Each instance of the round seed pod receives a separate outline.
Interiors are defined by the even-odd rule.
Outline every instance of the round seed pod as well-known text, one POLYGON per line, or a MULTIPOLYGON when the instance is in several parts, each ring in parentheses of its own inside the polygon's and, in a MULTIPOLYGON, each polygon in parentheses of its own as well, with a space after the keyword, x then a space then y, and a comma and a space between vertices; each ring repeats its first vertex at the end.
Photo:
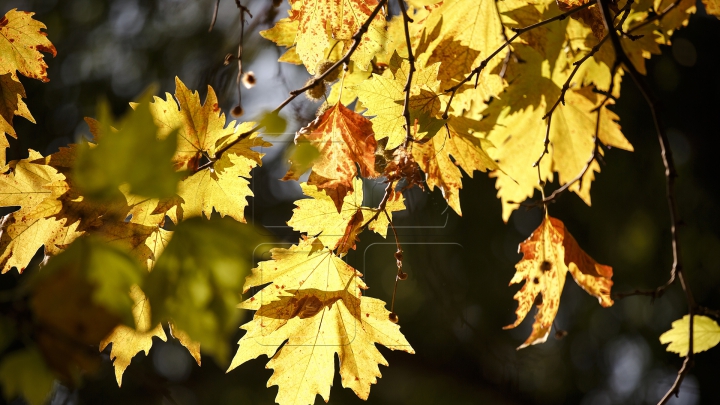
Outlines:
POLYGON ((231 113, 235 118, 240 117, 244 114, 244 110, 241 105, 236 105, 231 111, 231 113))
POLYGON ((397 324, 399 321, 399 317, 393 312, 389 314, 389 320, 393 323, 397 324))
MULTIPOLYGON (((323 74, 334 65, 334 62, 329 61, 325 60, 327 61, 320 62, 316 69, 316 75, 319 76, 323 74)), ((341 69, 338 67, 332 71, 326 76, 324 77, 323 81, 326 83, 331 83, 337 80, 339 76, 341 69)))
MULTIPOLYGON (((320 99, 325 95, 326 89, 325 84, 321 81, 314 86, 309 89, 305 92, 307 98, 313 101, 316 101, 320 99)), ((314 78, 310 78, 305 84, 306 86, 310 84, 313 79, 314 78)))
POLYGON ((242 81, 243 85, 248 89, 252 88, 252 87, 256 84, 257 80, 254 74, 255 73, 251 71, 243 74, 242 81))

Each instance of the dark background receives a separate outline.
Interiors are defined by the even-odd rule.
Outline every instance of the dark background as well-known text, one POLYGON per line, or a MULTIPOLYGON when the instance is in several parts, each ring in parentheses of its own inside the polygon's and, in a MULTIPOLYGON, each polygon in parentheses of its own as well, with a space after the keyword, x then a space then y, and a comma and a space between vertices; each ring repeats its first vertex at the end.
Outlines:
MULTIPOLYGON (((515 351, 529 334, 531 319, 515 330, 500 329, 514 320, 514 287, 507 286, 519 257, 516 246, 541 222, 540 210, 520 210, 504 225, 493 182, 485 173, 475 173, 473 180, 466 177, 461 195, 463 218, 448 209, 439 192, 406 191, 409 210, 396 218, 410 278, 399 286, 396 306, 403 332, 415 349, 415 355, 381 349, 390 364, 370 394, 369 403, 608 404, 655 404, 675 378, 681 358, 664 350, 657 337, 686 312, 682 290, 676 285, 654 304, 648 297, 629 297, 604 310, 572 281, 567 281, 555 326, 568 332, 566 338, 515 351)), ((236 105, 235 65, 223 66, 224 55, 235 52, 239 36, 239 15, 233 1, 222 0, 215 31, 207 33, 214 1, 207 0, 34 0, 2 0, 1 14, 12 8, 37 12, 59 54, 49 61, 49 84, 22 78, 27 91, 27 103, 38 124, 15 118, 19 141, 11 140, 9 159, 26 157, 28 147, 47 155, 89 132, 81 118, 95 115, 96 101, 105 96, 118 116, 147 85, 158 82, 162 91, 173 92, 175 75, 204 96, 208 83, 217 90, 224 112, 236 105)), ((717 185, 720 94, 720 20, 704 15, 701 9, 675 37, 674 45, 648 62, 648 81, 666 108, 662 115, 669 132, 680 176, 677 185, 678 206, 685 225, 681 230, 686 273, 698 304, 720 309, 720 189, 717 185)), ((616 108, 625 134, 637 151, 607 151, 603 170, 594 183, 592 209, 574 195, 565 195, 549 210, 563 221, 584 249, 600 262, 614 266, 614 292, 654 287, 667 281, 671 264, 670 233, 662 162, 649 110, 628 77, 616 108)), ((265 358, 252 361, 227 374, 207 356, 200 369, 178 343, 156 341, 149 356, 137 355, 124 375, 123 388, 117 388, 108 355, 99 374, 87 377, 82 389, 57 388, 52 404, 272 404, 278 388, 264 388, 272 371, 264 368, 265 358)), ((283 149, 296 129, 313 118, 316 106, 301 97, 282 112, 289 121, 288 135, 270 140, 279 146, 269 149, 262 168, 254 170, 254 194, 246 215, 285 242, 297 242, 297 234, 283 226, 300 194, 297 184, 279 182, 286 169, 283 149)), ((271 2, 251 1, 253 34, 246 37, 244 64, 259 78, 257 87, 243 92, 244 120, 274 106, 308 77, 303 68, 277 63, 278 49, 255 33, 268 27, 264 11, 271 2)), ((395 271, 394 244, 366 231, 347 260, 365 274, 371 296, 390 302, 395 271)), ((699 354, 675 404, 720 404, 720 390, 717 384, 720 348, 699 354)), ((363 403, 349 390, 343 389, 336 374, 330 403, 363 403)), ((378 201, 383 188, 366 183, 367 202, 378 201)), ((12 272, 0 277, 0 286, 7 288, 21 277, 12 272)))

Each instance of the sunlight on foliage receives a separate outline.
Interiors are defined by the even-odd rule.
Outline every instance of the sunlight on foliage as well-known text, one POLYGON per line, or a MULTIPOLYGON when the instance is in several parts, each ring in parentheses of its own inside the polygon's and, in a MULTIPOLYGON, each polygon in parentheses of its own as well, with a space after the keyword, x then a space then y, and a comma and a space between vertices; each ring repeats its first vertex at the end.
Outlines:
MULTIPOLYGON (((717 346, 720 342, 720 327, 717 322, 707 316, 695 315, 693 321, 693 352, 697 353, 705 351, 717 346)), ((673 352, 678 354, 682 357, 687 355, 689 348, 689 319, 689 314, 682 318, 673 322, 671 329, 663 333, 659 338, 662 344, 669 344, 666 349, 669 352, 673 352)))

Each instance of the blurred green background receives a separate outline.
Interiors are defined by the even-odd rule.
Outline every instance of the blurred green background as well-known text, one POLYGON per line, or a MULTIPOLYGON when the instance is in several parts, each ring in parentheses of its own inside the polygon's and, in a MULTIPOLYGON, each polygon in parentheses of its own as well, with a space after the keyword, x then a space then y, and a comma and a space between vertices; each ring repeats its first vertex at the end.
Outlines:
MULTIPOLYGON (((541 222, 540 210, 517 210, 507 225, 502 222, 492 179, 478 172, 472 180, 466 177, 461 197, 464 216, 460 219, 445 203, 439 192, 406 191, 408 210, 396 216, 409 279, 399 285, 396 307, 402 330, 417 352, 414 356, 380 348, 390 364, 371 393, 368 403, 459 404, 655 404, 672 383, 682 359, 664 350, 657 337, 687 311, 678 285, 654 303, 647 297, 627 297, 606 310, 569 279, 564 292, 555 326, 569 333, 562 339, 516 351, 529 333, 531 319, 515 330, 501 330, 514 320, 516 286, 507 287, 519 257, 516 246, 541 222)), ((8 158, 25 158, 29 147, 46 155, 90 132, 81 118, 94 115, 99 98, 108 98, 117 116, 151 83, 159 83, 162 92, 173 92, 175 75, 204 96, 207 84, 215 87, 225 112, 237 104, 235 85, 236 65, 223 66, 224 55, 236 52, 240 33, 239 14, 233 0, 222 0, 214 32, 208 32, 214 0, 2 0, 1 13, 13 8, 37 12, 59 54, 48 60, 50 83, 21 79, 27 90, 27 103, 38 124, 15 119, 19 140, 12 140, 8 158)), ((720 310, 720 194, 717 149, 720 132, 720 51, 720 21, 705 15, 701 9, 675 37, 674 45, 648 62, 648 81, 666 106, 663 114, 680 173, 676 193, 685 225, 681 230, 686 273, 698 304, 720 310)), ((563 221, 578 241, 597 261, 614 266, 614 292, 654 287, 667 281, 671 263, 670 234, 662 164, 649 110, 633 84, 627 79, 616 107, 625 134, 637 151, 606 151, 605 165, 593 185, 593 207, 588 207, 575 195, 565 195, 549 210, 563 221)), ((272 371, 264 368, 264 357, 227 374, 207 356, 200 368, 177 342, 155 342, 149 356, 137 355, 125 374, 122 389, 117 387, 107 350, 102 369, 75 391, 58 386, 51 404, 272 404, 278 388, 264 388, 272 371)), ((317 106, 301 97, 282 113, 289 122, 288 134, 270 140, 277 145, 267 151, 263 167, 253 171, 254 197, 245 215, 282 241, 296 242, 298 235, 284 225, 301 193, 296 183, 279 181, 287 168, 283 151, 297 128, 313 119, 317 106)), ((270 1, 253 0, 244 56, 245 70, 254 71, 259 84, 243 93, 244 120, 275 106, 308 78, 303 68, 275 62, 281 51, 256 33, 284 15, 287 5, 273 12, 270 1)), ((347 260, 365 274, 369 295, 390 302, 395 274, 394 244, 366 232, 347 260)), ((720 404, 719 372, 720 348, 699 355, 674 404, 720 404)), ((343 389, 336 374, 330 404, 362 404, 350 390, 343 389)), ((382 186, 366 183, 367 202, 380 201, 382 186)), ((10 288, 22 277, 13 272, 0 276, 0 288, 10 288)))

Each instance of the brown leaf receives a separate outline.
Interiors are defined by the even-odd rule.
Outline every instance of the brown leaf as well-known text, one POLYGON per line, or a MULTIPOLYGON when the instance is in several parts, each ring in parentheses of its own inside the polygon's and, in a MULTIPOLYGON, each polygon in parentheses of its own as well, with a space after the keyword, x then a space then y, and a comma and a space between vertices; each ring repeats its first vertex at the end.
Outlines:
MULTIPOLYGON (((357 172, 356 163, 360 170, 360 174, 364 177, 375 177, 379 175, 375 170, 375 153, 377 146, 371 121, 338 103, 296 134, 295 142, 307 141, 319 151, 320 155, 313 166, 308 184, 314 185, 323 190, 334 200, 336 207, 340 212, 343 200, 348 191, 353 190, 352 181, 357 172)), ((289 171, 283 180, 299 177, 300 173, 289 171)))
POLYGON ((547 216, 530 237, 519 245, 519 250, 524 256, 516 266, 517 271, 510 283, 511 285, 525 281, 523 287, 513 297, 518 301, 517 320, 503 329, 514 328, 522 322, 532 307, 537 304, 538 309, 530 336, 518 349, 531 345, 545 342, 550 331, 559 307, 560 299, 568 269, 578 284, 590 294, 598 298, 602 306, 607 307, 613 304, 610 294, 612 268, 596 262, 582 250, 560 220, 547 216))

